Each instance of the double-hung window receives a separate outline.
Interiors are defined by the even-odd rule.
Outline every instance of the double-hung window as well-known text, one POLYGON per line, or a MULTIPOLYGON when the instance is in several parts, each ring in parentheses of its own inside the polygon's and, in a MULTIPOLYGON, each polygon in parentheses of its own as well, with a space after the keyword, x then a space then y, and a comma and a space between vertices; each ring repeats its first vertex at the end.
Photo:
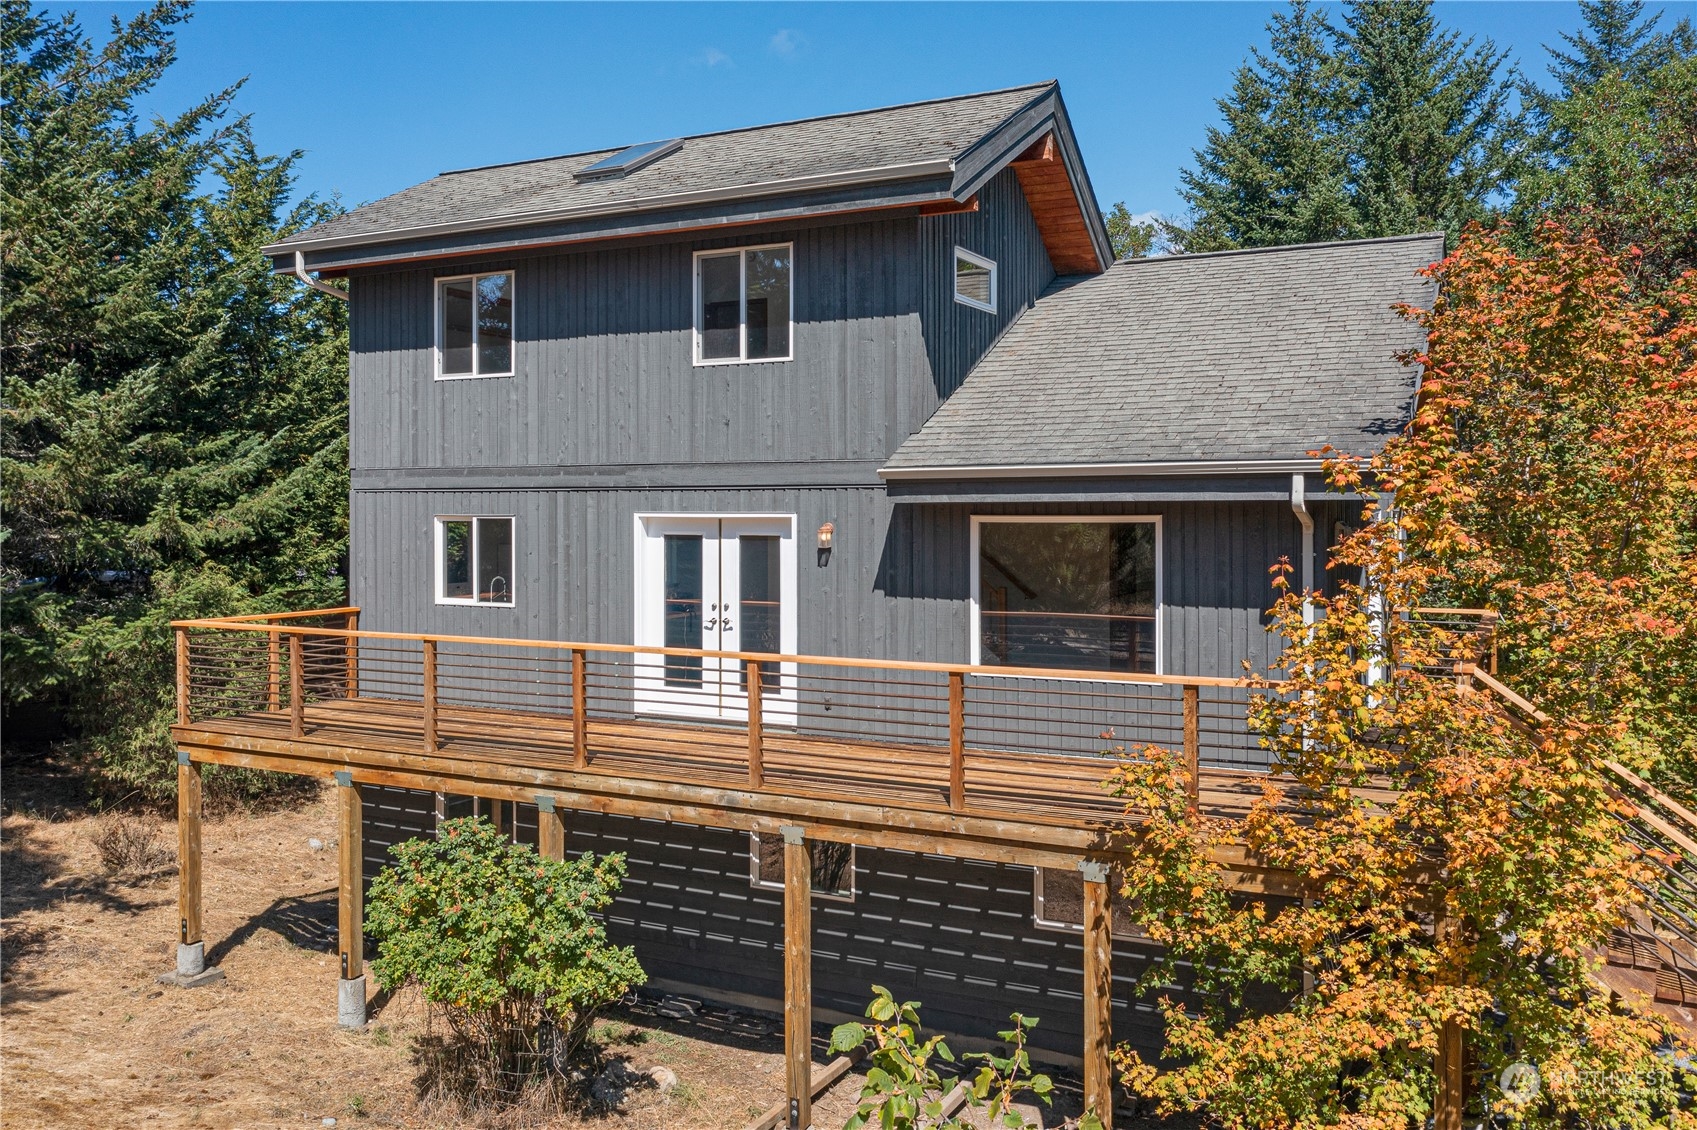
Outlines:
POLYGON ((710 364, 786 360, 792 357, 793 285, 793 247, 789 244, 697 253, 695 257, 695 364, 710 364))
POLYGON ((514 603, 513 580, 514 562, 514 519, 510 517, 490 517, 450 516, 437 518, 435 522, 437 602, 510 606, 514 603))
POLYGON ((989 666, 1035 667, 1159 674, 1159 521, 1154 517, 1107 518, 979 517, 973 518, 974 662, 989 666))
POLYGON ((996 312, 996 265, 994 261, 956 246, 954 253, 954 297, 956 302, 992 313, 996 312))
POLYGON ((513 301, 514 275, 510 271, 436 279, 437 379, 477 377, 510 376, 513 372, 513 301))

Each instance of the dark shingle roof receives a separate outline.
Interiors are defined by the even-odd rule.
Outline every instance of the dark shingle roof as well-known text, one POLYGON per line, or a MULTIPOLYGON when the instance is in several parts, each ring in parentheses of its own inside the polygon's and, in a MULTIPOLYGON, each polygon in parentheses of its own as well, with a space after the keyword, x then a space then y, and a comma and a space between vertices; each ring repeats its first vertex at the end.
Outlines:
POLYGON ((1443 255, 1443 235, 1438 234, 1125 261, 1096 277, 1058 280, 982 359, 965 382, 889 460, 886 472, 947 468, 1300 460, 1327 442, 1348 453, 1371 453, 1408 420, 1416 377, 1395 355, 1421 344, 1421 331, 1392 310, 1395 303, 1428 304, 1433 284, 1415 272, 1443 255))
POLYGON ((359 208, 275 244, 271 250, 286 251, 332 239, 382 238, 435 225, 486 221, 491 227, 577 208, 614 208, 629 203, 632 211, 657 198, 868 170, 895 167, 956 159, 1026 105, 1056 88, 1051 83, 689 137, 680 149, 623 177, 578 182, 572 174, 626 148, 622 146, 585 153, 443 173, 425 182, 359 208))

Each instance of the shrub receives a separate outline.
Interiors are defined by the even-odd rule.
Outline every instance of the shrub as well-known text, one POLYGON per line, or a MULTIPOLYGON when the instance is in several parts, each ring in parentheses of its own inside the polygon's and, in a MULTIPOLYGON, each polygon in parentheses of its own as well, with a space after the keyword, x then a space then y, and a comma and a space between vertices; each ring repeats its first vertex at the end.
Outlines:
POLYGON ((412 983, 448 1026, 451 1036, 425 1063, 427 1084, 444 1097, 503 1105, 517 1100, 537 1087, 557 1087, 592 1026, 597 1011, 646 979, 631 948, 612 946, 592 913, 610 903, 626 872, 622 855, 562 862, 542 858, 533 848, 512 844, 487 820, 469 818, 446 821, 436 839, 411 840, 391 848, 394 861, 372 882, 365 927, 379 945, 372 969, 384 990, 412 983))
POLYGON ((110 874, 122 876, 149 877, 173 865, 173 853, 162 839, 156 822, 129 815, 115 814, 101 819, 90 837, 100 857, 103 868, 110 874))

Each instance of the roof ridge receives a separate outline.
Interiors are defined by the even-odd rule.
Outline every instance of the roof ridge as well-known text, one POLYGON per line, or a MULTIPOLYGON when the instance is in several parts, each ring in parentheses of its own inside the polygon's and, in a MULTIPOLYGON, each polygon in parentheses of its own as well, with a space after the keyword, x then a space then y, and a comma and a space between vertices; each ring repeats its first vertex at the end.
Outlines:
POLYGON ((1126 267, 1136 264, 1149 264, 1191 261, 1202 259, 1228 257, 1329 248, 1352 247, 1444 238, 1446 234, 1440 230, 1397 235, 1230 249, 1202 252, 1181 253, 1147 256, 1117 260, 1110 269, 1126 267))
MULTIPOLYGON (((687 141, 713 137, 720 137, 773 128, 868 115, 903 109, 981 98, 1027 90, 1035 90, 1058 86, 1057 78, 1039 82, 983 91, 924 99, 875 107, 777 121, 681 136, 678 140, 687 141)), ((603 153, 612 154, 632 146, 628 144, 566 153, 441 171, 435 176, 440 177, 595 155, 603 153)))

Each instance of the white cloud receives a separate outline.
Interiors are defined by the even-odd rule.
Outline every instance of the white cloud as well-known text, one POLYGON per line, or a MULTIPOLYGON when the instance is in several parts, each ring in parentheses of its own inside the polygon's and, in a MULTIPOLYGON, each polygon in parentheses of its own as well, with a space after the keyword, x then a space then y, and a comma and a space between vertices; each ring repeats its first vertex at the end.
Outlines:
POLYGON ((706 65, 710 67, 725 66, 730 67, 734 66, 734 62, 729 55, 715 47, 710 46, 705 49, 702 58, 706 65))
POLYGON ((806 44, 806 35, 794 29, 785 28, 778 31, 770 38, 768 46, 773 53, 786 58, 794 56, 800 48, 806 44))

